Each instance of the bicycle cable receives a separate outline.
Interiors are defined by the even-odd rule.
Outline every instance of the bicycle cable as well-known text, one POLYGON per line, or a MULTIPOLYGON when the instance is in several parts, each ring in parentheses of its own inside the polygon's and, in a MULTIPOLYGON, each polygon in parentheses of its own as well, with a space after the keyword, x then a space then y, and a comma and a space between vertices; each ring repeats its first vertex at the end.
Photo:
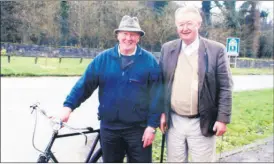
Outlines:
MULTIPOLYGON (((37 124, 37 120, 38 114, 37 116, 37 112, 35 109, 35 121, 33 134, 32 139, 32 144, 35 149, 42 154, 47 158, 47 155, 45 154, 46 153, 36 147, 34 141, 36 130, 37 124)), ((48 159, 53 162, 55 162, 50 158, 48 159)))
POLYGON ((41 153, 45 155, 46 155, 43 151, 39 150, 35 145, 34 140, 36 131, 37 123, 37 112, 35 109, 35 121, 33 133, 32 140, 32 144, 35 149, 41 153))

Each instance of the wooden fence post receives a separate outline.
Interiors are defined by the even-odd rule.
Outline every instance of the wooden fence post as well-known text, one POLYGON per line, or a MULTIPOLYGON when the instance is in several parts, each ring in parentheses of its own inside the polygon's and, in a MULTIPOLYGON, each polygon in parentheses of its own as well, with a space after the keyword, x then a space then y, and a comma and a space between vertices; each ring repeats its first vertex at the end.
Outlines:
POLYGON ((36 55, 35 60, 35 64, 37 64, 38 58, 36 55))
POLYGON ((8 57, 8 63, 10 63, 10 55, 6 56, 8 57))

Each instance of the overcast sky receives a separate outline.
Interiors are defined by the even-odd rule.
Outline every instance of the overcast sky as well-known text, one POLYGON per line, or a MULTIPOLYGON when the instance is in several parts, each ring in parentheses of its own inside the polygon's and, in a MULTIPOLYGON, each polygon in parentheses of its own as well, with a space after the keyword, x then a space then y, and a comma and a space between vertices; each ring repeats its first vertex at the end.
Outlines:
MULTIPOLYGON (((260 7, 258 8, 265 10, 265 11, 269 11, 268 20, 272 20, 273 22, 273 5, 274 5, 273 1, 259 1, 259 3, 260 7)), ((174 1, 178 3, 178 4, 182 3, 191 4, 199 8, 201 8, 202 1, 174 1)), ((236 8, 239 8, 244 1, 236 1, 236 8)), ((212 8, 212 12, 220 12, 220 11, 217 7, 213 9, 212 8)))

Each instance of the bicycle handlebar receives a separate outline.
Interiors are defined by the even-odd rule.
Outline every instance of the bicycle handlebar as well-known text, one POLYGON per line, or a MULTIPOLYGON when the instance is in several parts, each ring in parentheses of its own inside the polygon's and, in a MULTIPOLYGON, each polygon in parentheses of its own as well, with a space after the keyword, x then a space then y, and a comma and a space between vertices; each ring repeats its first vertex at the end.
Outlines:
POLYGON ((32 115, 33 111, 37 112, 37 111, 41 113, 44 116, 51 121, 54 132, 58 132, 62 127, 65 127, 74 131, 78 133, 83 135, 85 138, 85 146, 87 143, 87 135, 80 131, 87 130, 91 132, 95 130, 91 127, 83 128, 75 128, 64 122, 59 119, 52 117, 48 116, 46 112, 44 111, 46 110, 44 110, 39 107, 40 103, 38 102, 34 104, 29 107, 32 109, 31 113, 32 115))

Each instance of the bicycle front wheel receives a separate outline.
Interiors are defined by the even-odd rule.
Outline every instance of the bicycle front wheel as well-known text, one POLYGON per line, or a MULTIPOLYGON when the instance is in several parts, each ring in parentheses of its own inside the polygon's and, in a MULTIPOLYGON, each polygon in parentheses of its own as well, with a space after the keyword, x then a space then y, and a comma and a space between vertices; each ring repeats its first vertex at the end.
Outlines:
POLYGON ((48 160, 46 156, 41 154, 38 159, 37 162, 38 163, 48 163, 49 159, 48 160))

